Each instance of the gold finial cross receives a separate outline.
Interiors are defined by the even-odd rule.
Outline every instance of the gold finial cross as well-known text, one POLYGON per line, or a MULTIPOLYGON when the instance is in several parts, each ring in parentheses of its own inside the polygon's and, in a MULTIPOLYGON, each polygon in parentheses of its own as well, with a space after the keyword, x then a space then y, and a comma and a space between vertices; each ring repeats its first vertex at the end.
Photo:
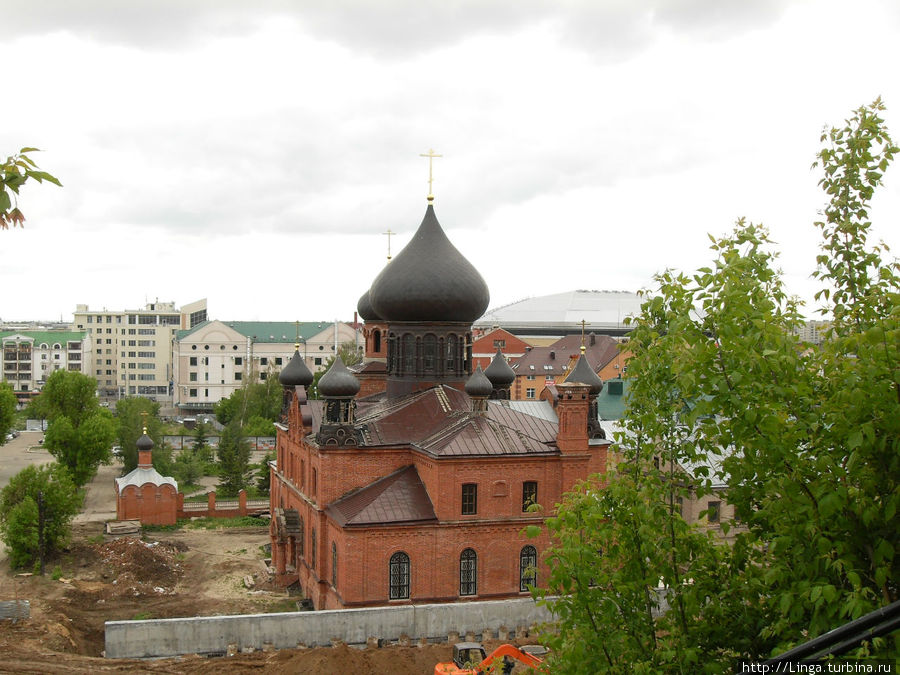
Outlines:
POLYGON ((427 198, 429 202, 433 202, 434 198, 432 189, 433 177, 432 170, 433 158, 438 158, 443 156, 439 154, 435 154, 433 149, 429 149, 429 152, 426 154, 420 154, 421 157, 429 157, 429 177, 428 181, 429 185, 429 192, 427 198))
POLYGON ((582 329, 581 340, 581 345, 580 349, 582 354, 584 354, 586 350, 585 345, 585 328, 586 322, 583 318, 581 322, 582 329))
POLYGON ((295 341, 295 350, 299 352, 300 340, 300 327, 299 329, 300 323, 298 319, 295 323, 296 332, 295 341))
POLYGON ((142 411, 140 414, 142 418, 142 432, 145 436, 147 433, 147 418, 149 413, 146 411, 142 411))
POLYGON ((393 235, 398 234, 393 232, 389 229, 385 232, 381 234, 388 236, 388 249, 387 260, 390 261, 392 257, 391 255, 390 244, 390 237, 393 235))

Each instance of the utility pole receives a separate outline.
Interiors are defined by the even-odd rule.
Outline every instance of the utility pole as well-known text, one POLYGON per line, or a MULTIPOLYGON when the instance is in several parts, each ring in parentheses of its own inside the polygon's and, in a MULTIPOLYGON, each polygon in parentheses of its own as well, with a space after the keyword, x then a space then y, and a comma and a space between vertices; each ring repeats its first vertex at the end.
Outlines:
POLYGON ((39 557, 40 575, 43 576, 45 569, 45 552, 44 529, 44 511, 43 490, 39 491, 37 496, 38 516, 38 535, 39 557))

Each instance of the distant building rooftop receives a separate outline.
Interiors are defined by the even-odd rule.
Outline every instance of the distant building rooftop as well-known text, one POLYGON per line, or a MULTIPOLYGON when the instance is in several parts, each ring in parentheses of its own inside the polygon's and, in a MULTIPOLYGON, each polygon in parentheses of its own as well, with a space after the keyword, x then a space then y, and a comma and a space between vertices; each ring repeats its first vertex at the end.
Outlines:
POLYGON ((586 321, 586 330, 599 334, 622 335, 631 329, 625 325, 625 318, 640 313, 641 298, 635 293, 620 291, 574 290, 568 292, 526 299, 501 307, 491 309, 475 322, 474 327, 479 328, 501 327, 519 336, 536 335, 566 335, 581 331, 581 320, 586 321))

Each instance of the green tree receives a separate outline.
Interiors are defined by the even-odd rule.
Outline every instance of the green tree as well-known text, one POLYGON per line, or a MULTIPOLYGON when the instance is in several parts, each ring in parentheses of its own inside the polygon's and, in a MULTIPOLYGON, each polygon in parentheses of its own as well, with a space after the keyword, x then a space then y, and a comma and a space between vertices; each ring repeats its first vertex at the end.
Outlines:
POLYGON ((63 546, 68 536, 70 520, 79 512, 82 497, 72 481, 65 467, 55 462, 44 466, 28 466, 13 477, 0 494, 0 532, 6 545, 11 566, 17 568, 31 565, 40 559, 42 541, 45 555, 51 555, 63 546))
POLYGON ((267 452, 263 459, 256 465, 257 479, 257 487, 261 495, 269 495, 270 489, 270 482, 271 474, 269 464, 269 462, 275 459, 275 452, 267 452))
POLYGON ((241 426, 245 426, 254 418, 260 418, 274 422, 280 414, 282 398, 282 393, 276 372, 269 371, 265 380, 258 382, 247 382, 230 396, 219 401, 213 408, 217 419, 222 425, 227 425, 236 420, 241 426))
POLYGON ((163 460, 164 452, 157 452, 163 445, 163 426, 159 416, 159 403, 143 397, 122 398, 116 405, 117 439, 122 449, 123 473, 128 473, 137 466, 138 458, 137 441, 143 433, 144 424, 148 435, 154 443, 154 449, 152 455, 154 465, 158 471, 163 472, 156 462, 163 460))
POLYGON ((276 432, 274 424, 271 420, 256 416, 250 418, 244 426, 244 433, 249 437, 259 437, 257 436, 268 437, 275 436, 276 432))
POLYGON ((189 448, 184 448, 178 454, 172 464, 171 474, 179 482, 181 489, 185 485, 195 485, 203 474, 204 468, 204 464, 193 450, 189 448))
POLYGON ((222 430, 219 440, 218 450, 219 478, 219 486, 221 494, 228 497, 236 496, 238 492, 248 486, 252 472, 252 468, 250 464, 250 445, 239 424, 234 420, 222 430))
POLYGON ((353 340, 340 344, 336 355, 329 356, 326 360, 322 369, 314 373, 313 381, 309 388, 308 395, 309 399, 318 399, 318 384, 321 378, 329 369, 335 361, 336 356, 340 356, 345 366, 349 367, 359 363, 363 360, 363 355, 353 340))
MULTIPOLYGON (((565 594, 557 600, 544 597, 562 619, 554 657, 567 672, 727 671, 737 657, 760 658, 805 641, 899 598, 896 513, 900 494, 900 291, 897 261, 884 258, 886 246, 867 247, 868 202, 896 150, 879 116, 881 102, 857 110, 844 128, 830 130, 822 138, 830 144, 818 155, 829 204, 819 228, 824 236, 816 276, 827 285, 817 297, 831 302, 823 310, 834 319, 832 335, 819 349, 806 350, 791 333, 801 320, 799 303, 785 291, 766 229, 740 220, 732 235, 713 240, 714 263, 689 276, 671 271, 659 274, 629 337, 631 392, 623 432, 616 440, 626 460, 610 477, 606 489, 585 486, 567 496, 548 526, 556 542, 547 555, 553 569, 548 592, 565 594), (727 497, 747 531, 738 533, 734 546, 713 546, 684 524, 673 505, 690 488, 708 495, 714 479, 727 481, 727 497), (648 605, 655 579, 665 584, 671 609, 662 618, 652 619, 648 605), (692 468, 682 479, 675 467, 692 468)), ((898 655, 896 638, 869 646, 873 653, 898 655)))
POLYGON ((12 387, 7 382, 0 382, 0 441, 2 441, 13 425, 15 417, 17 401, 12 387))
POLYGON ((24 227, 25 216, 18 207, 18 197, 20 188, 30 179, 41 183, 45 181, 61 186, 60 181, 48 173, 40 170, 28 155, 33 152, 39 152, 36 148, 24 147, 15 154, 8 157, 0 166, 0 228, 7 229, 10 225, 24 227))
POLYGON ((96 380, 75 371, 57 370, 50 375, 41 393, 33 403, 33 408, 40 416, 50 421, 45 437, 45 446, 68 470, 76 485, 82 486, 93 477, 99 464, 110 460, 110 449, 116 437, 116 425, 110 412, 100 406, 95 394, 96 380))
POLYGON ((195 455, 201 463, 205 464, 211 462, 213 458, 212 450, 207 440, 208 434, 208 426, 202 422, 198 422, 194 432, 194 440, 192 448, 195 455))

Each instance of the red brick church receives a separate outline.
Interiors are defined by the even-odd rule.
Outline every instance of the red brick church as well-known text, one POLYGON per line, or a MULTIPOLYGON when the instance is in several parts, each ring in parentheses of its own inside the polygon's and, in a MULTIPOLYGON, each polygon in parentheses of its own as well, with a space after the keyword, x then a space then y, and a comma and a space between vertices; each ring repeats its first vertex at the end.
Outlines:
POLYGON ((271 471, 272 558, 280 584, 297 585, 317 609, 504 598, 527 595, 530 583, 539 585, 549 572, 541 558, 549 543, 545 535, 531 540, 522 533, 527 524, 540 524, 566 490, 590 474, 605 471, 608 445, 596 423, 596 397, 603 385, 585 361, 560 386, 552 414, 529 414, 508 396, 515 375, 499 352, 486 370, 472 369, 472 323, 486 311, 490 295, 482 277, 445 236, 430 199, 425 216, 413 239, 385 268, 362 297, 357 308, 365 322, 366 360, 351 372, 339 358, 318 383, 320 400, 307 400, 306 389, 313 379, 298 351, 279 376, 285 392, 285 423, 278 426, 277 459, 271 471), (528 508, 533 502, 544 506, 541 513, 528 508))

